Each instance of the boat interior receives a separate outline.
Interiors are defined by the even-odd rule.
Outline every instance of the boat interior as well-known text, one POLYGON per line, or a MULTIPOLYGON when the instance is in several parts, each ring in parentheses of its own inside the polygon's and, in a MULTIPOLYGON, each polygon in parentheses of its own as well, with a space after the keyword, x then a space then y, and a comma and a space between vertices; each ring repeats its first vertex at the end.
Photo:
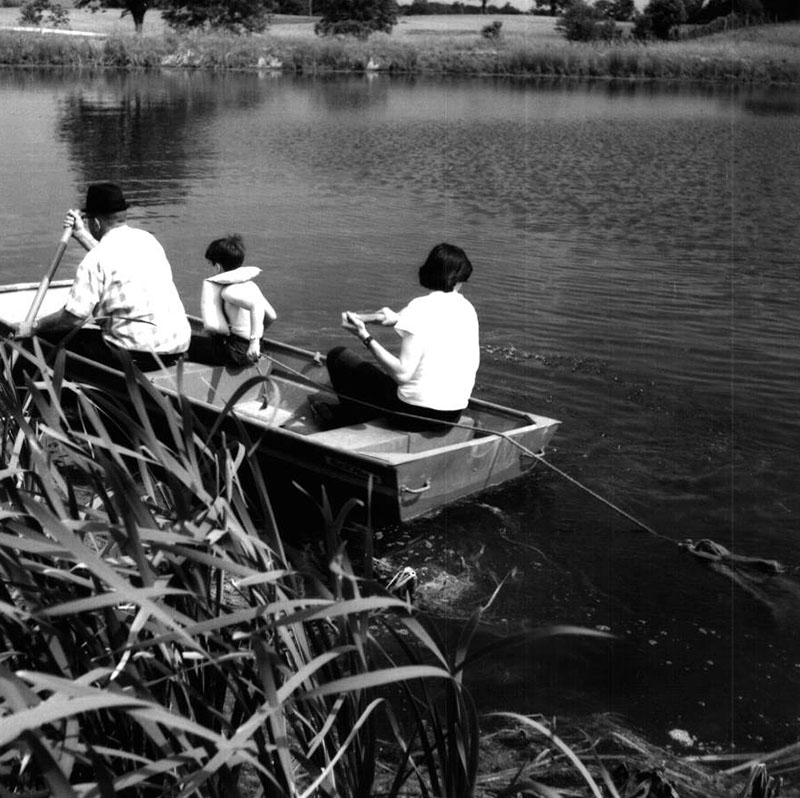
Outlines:
MULTIPOLYGON (((369 421, 332 428, 320 422, 313 408, 316 399, 335 406, 335 395, 323 385, 310 380, 302 381, 273 369, 267 376, 265 369, 260 376, 257 367, 243 371, 185 361, 180 371, 176 365, 150 375, 152 384, 172 393, 180 392, 221 410, 247 383, 251 383, 237 398, 231 409, 240 417, 264 427, 277 427, 306 437, 316 443, 350 451, 378 454, 414 454, 462 443, 492 434, 479 429, 471 409, 464 414, 458 424, 443 430, 402 430, 393 425, 387 416, 381 416, 369 421)), ((493 417, 490 429, 504 431, 520 426, 520 418, 503 418, 498 414, 493 417)))

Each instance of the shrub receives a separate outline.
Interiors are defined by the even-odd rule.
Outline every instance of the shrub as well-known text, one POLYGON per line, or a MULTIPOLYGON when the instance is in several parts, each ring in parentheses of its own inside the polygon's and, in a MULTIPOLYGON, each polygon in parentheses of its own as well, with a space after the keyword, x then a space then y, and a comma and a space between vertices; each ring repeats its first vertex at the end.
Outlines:
POLYGON ((697 39, 717 33, 726 32, 748 27, 752 25, 757 25, 762 23, 764 19, 740 16, 734 13, 717 17, 705 24, 692 26, 686 30, 681 32, 681 39, 697 39))
POLYGON ((635 19, 634 30, 634 36, 639 39, 653 38, 665 40, 677 37, 678 27, 687 21, 687 13, 683 0, 650 0, 641 15, 635 19))
POLYGON ((255 33, 264 31, 269 25, 271 21, 270 5, 263 0, 202 0, 195 2, 185 2, 181 0, 163 0, 162 18, 169 25, 178 30, 184 30, 192 28, 213 28, 227 30, 236 33, 255 33))
POLYGON ((723 0, 709 0, 709 2, 703 5, 695 16, 695 21, 700 24, 707 23, 717 18, 733 16, 735 18, 750 19, 754 21, 764 19, 764 7, 761 0, 723 0))
POLYGON ((588 4, 582 0, 573 0, 556 23, 556 29, 563 33, 566 39, 572 41, 612 40, 616 35, 616 27, 613 21, 606 18, 602 11, 588 4))
POLYGON ((49 0, 29 0, 21 7, 20 24, 40 27, 46 24, 53 28, 67 27, 69 23, 69 14, 59 3, 53 3, 49 0))
POLYGON ((329 0, 325 6, 322 18, 314 27, 316 35, 349 35, 364 39, 374 32, 383 32, 390 33, 397 21, 398 11, 395 0, 329 0))
POLYGON ((605 17, 619 22, 628 21, 632 18, 635 12, 635 5, 634 0, 597 0, 594 7, 601 12, 605 17))
POLYGON ((494 40, 499 39, 501 35, 502 21, 495 20, 482 28, 481 33, 482 36, 487 39, 494 40))

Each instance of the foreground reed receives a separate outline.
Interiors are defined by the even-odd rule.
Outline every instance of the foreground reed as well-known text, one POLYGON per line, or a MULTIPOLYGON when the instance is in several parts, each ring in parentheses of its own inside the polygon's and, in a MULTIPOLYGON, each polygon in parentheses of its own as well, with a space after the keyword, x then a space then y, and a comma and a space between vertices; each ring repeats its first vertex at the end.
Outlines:
POLYGON ((65 381, 65 352, 60 350, 49 366, 37 342, 34 353, 7 343, 1 347, 0 415, 4 421, 0 494, 0 786, 16 794, 176 796, 371 796, 430 795, 466 798, 474 793, 479 761, 478 717, 461 676, 481 652, 468 651, 479 614, 467 625, 455 651, 448 651, 407 600, 356 574, 337 538, 347 516, 318 498, 328 534, 298 553, 286 549, 271 512, 267 491, 245 433, 234 442, 203 428, 186 402, 170 403, 133 366, 126 367, 127 396, 122 399, 65 381))
MULTIPOLYGON (((453 649, 445 645, 408 598, 392 594, 352 566, 340 541, 350 505, 333 509, 323 494, 316 498, 325 532, 297 551, 287 547, 271 513, 268 493, 244 430, 234 441, 203 427, 186 401, 170 402, 128 363, 124 395, 116 396, 68 381, 64 350, 45 356, 35 340, 33 350, 0 343, 0 405, 2 461, 0 473, 0 789, 4 795, 189 797, 433 796, 464 798, 479 794, 562 794, 543 783, 553 778, 596 797, 631 795, 640 783, 670 787, 663 767, 627 771, 613 780, 592 742, 581 732, 569 745, 541 720, 507 713, 496 717, 512 734, 539 736, 542 746, 526 745, 522 761, 507 773, 480 775, 482 739, 477 712, 463 683, 464 673, 501 647, 552 634, 604 635, 562 627, 495 642, 485 649, 471 650, 480 610, 464 626, 453 649)), ((731 795, 730 787, 685 765, 687 796, 731 795)), ((645 743, 629 742, 641 754, 645 743)))
POLYGON ((602 44, 530 39, 520 35, 503 36, 489 42, 479 34, 450 37, 433 35, 405 38, 376 33, 367 42, 342 38, 321 38, 307 35, 283 36, 166 35, 162 37, 112 36, 102 39, 45 35, 34 32, 0 32, 0 63, 8 65, 139 68, 182 68, 224 70, 276 70, 307 74, 374 71, 391 74, 492 75, 527 77, 601 77, 627 79, 673 79, 722 82, 800 84, 800 61, 797 44, 800 25, 789 23, 676 42, 640 44, 629 40, 602 44))

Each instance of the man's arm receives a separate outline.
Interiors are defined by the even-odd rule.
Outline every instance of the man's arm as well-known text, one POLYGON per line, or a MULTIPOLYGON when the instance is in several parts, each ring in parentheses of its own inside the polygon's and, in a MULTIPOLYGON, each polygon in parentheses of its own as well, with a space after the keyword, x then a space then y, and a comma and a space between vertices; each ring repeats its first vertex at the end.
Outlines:
POLYGON ((29 337, 34 334, 46 336, 62 336, 83 324, 86 320, 66 310, 66 308, 61 308, 60 310, 41 318, 26 326, 24 322, 17 325, 15 337, 20 338, 29 337))
POLYGON ((82 247, 88 251, 97 246, 98 242, 92 235, 84 222, 83 217, 79 210, 68 210, 63 223, 65 228, 72 228, 72 236, 80 243, 82 247))

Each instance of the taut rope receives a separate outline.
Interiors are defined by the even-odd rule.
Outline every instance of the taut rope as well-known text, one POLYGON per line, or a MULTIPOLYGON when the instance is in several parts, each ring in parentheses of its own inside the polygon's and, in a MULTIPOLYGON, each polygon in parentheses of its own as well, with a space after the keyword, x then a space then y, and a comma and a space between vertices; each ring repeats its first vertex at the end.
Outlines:
MULTIPOLYGON (((477 427, 456 422, 437 421, 437 423, 454 428, 460 428, 479 431, 502 438, 521 450, 524 454, 537 460, 542 463, 553 472, 599 501, 643 530, 655 536, 674 543, 672 539, 658 533, 653 528, 546 460, 542 452, 535 452, 522 444, 505 432, 484 427, 477 427)), ((339 394, 329 386, 311 379, 306 375, 268 355, 262 355, 277 366, 289 373, 300 377, 325 392, 371 409, 387 412, 386 408, 355 398, 339 394)), ((391 409, 391 414, 415 420, 430 421, 429 418, 391 409)))

